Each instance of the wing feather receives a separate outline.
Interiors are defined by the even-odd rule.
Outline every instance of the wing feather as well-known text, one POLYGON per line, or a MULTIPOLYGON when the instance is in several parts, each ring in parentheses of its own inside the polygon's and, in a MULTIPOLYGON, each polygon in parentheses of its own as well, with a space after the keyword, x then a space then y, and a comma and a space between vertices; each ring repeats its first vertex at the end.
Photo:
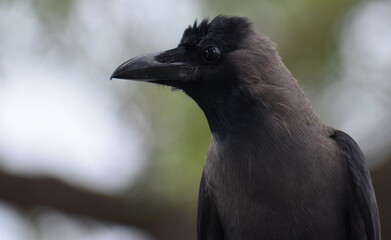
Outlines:
POLYGON ((380 225, 378 209, 375 195, 369 171, 363 153, 355 141, 347 134, 337 129, 332 137, 338 144, 345 154, 349 171, 354 197, 350 210, 351 232, 352 239, 380 240, 380 225))

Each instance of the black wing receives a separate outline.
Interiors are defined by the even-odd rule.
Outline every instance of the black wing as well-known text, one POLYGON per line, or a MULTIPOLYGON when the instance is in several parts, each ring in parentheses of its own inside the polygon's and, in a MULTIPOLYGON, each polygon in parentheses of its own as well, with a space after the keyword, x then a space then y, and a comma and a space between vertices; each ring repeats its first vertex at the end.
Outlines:
POLYGON ((350 210, 351 235, 351 239, 380 240, 380 225, 378 209, 375 195, 371 180, 370 174, 363 154, 356 142, 347 134, 341 131, 337 130, 331 137, 337 142, 339 146, 344 152, 346 156, 354 197, 350 210))
POLYGON ((209 192, 207 186, 204 175, 204 173, 202 173, 201 183, 200 184, 198 205, 197 220, 197 240, 224 240, 223 235, 221 224, 218 217, 216 208, 212 200, 209 192))

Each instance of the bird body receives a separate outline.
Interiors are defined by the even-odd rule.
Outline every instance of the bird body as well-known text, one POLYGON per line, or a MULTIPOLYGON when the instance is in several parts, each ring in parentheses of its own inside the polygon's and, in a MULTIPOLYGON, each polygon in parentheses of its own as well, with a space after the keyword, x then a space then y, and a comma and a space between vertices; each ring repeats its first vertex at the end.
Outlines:
POLYGON ((380 231, 376 201, 365 159, 356 143, 346 134, 326 125, 319 120, 297 82, 282 62, 273 43, 264 35, 256 31, 246 18, 217 16, 211 23, 205 20, 199 25, 195 24, 186 30, 178 47, 168 51, 131 59, 123 64, 113 73, 112 77, 128 79, 140 79, 181 89, 197 103, 206 115, 212 134, 212 139, 205 163, 200 186, 197 235, 199 240, 289 240, 293 239, 302 240, 380 240, 380 231))
POLYGON ((341 152, 337 150, 335 142, 325 132, 322 137, 308 135, 303 131, 298 140, 295 132, 291 133, 285 132, 278 136, 271 136, 264 138, 259 134, 264 131, 255 129, 249 133, 243 132, 243 136, 254 134, 261 137, 253 138, 251 142, 239 137, 227 141, 213 140, 205 163, 204 174, 207 186, 213 197, 221 223, 224 227, 226 239, 347 239, 348 234, 346 216, 346 210, 350 193, 347 167, 341 152), (265 144, 270 137, 274 138, 275 145, 265 144), (294 144, 282 144, 281 140, 294 144), (289 137, 293 141, 286 141, 289 137))

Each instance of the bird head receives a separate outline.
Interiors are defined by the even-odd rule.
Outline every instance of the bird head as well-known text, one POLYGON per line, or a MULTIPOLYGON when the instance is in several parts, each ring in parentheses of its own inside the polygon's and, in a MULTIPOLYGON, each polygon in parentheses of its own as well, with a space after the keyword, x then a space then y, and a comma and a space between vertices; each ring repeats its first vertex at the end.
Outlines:
POLYGON ((202 96, 231 95, 244 90, 259 80, 274 63, 277 57, 274 44, 268 38, 254 30, 252 25, 246 18, 218 16, 210 22, 205 19, 197 26, 197 20, 193 26, 189 26, 184 32, 182 39, 177 47, 166 51, 149 54, 133 58, 120 65, 112 74, 111 78, 128 79, 149 82, 173 87, 184 91, 196 100, 202 96), (265 73, 261 72, 263 68, 265 73))
MULTIPOLYGON (((282 62, 276 50, 275 44, 264 35, 255 30, 252 23, 246 18, 218 16, 211 21, 204 20, 199 24, 195 23, 184 31, 182 39, 177 47, 166 51, 149 54, 133 58, 120 65, 112 74, 111 78, 128 79, 154 83, 173 87, 182 90, 197 102, 205 113, 211 125, 217 121, 214 125, 221 126, 220 122, 229 121, 231 115, 244 115, 242 112, 259 102, 266 108, 272 109, 274 104, 276 109, 282 106, 288 106, 296 94, 300 100, 304 96, 290 73, 282 62)), ((303 105, 296 102, 291 106, 298 106, 303 105)))

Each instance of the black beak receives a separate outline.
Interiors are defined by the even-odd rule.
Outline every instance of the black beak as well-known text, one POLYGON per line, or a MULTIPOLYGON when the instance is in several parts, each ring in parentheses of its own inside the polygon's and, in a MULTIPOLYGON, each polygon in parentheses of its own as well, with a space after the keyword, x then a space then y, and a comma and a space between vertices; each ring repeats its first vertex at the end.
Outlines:
POLYGON ((175 61, 175 59, 171 59, 166 62, 158 61, 156 56, 161 56, 166 54, 167 52, 175 50, 175 49, 166 52, 162 52, 154 53, 136 57, 129 60, 120 65, 113 73, 110 79, 114 78, 123 79, 127 79, 150 82, 158 83, 162 83, 162 84, 166 81, 172 82, 173 81, 186 81, 191 80, 195 77, 195 73, 191 74, 195 69, 184 63, 180 61, 175 61))

